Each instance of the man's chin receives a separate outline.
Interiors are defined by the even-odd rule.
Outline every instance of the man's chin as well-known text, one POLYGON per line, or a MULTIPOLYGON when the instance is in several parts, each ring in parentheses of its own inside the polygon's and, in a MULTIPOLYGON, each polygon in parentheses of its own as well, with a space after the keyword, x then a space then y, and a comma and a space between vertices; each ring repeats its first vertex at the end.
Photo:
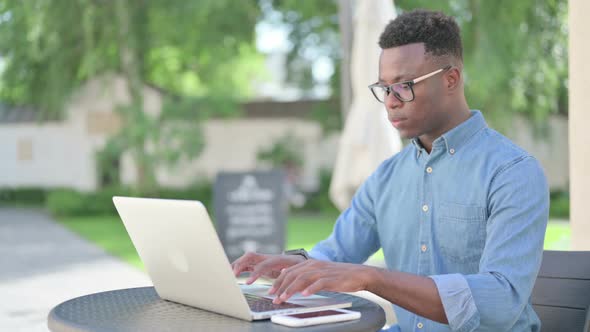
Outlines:
POLYGON ((416 137, 415 133, 402 129, 397 129, 399 134, 402 139, 412 139, 416 137))

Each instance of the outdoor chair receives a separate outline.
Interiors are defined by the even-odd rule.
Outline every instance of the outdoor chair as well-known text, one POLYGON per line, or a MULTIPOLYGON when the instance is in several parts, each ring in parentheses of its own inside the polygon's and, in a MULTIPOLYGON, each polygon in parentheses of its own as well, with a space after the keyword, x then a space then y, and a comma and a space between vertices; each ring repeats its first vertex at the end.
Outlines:
POLYGON ((532 304, 542 323, 541 331, 576 331, 590 332, 590 251, 544 251, 542 265, 532 293, 532 304))

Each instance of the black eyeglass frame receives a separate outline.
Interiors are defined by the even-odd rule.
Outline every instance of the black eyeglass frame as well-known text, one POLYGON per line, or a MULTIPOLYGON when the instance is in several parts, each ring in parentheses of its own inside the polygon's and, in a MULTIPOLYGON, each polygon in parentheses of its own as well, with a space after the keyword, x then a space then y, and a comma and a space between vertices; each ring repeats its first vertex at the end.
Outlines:
POLYGON ((413 88, 413 86, 420 82, 425 80, 435 75, 448 70, 452 68, 452 64, 447 66, 439 69, 409 81, 400 82, 389 85, 383 85, 379 82, 369 85, 368 87, 374 96, 380 103, 384 103, 386 98, 389 94, 393 92, 393 94, 399 101, 404 102, 410 102, 415 100, 415 94, 413 88), (412 95, 411 99, 406 100, 401 97, 393 88, 395 86, 400 86, 402 85, 407 85, 410 89, 412 95), (387 95, 384 95, 383 100, 379 98, 374 88, 381 88, 387 95))

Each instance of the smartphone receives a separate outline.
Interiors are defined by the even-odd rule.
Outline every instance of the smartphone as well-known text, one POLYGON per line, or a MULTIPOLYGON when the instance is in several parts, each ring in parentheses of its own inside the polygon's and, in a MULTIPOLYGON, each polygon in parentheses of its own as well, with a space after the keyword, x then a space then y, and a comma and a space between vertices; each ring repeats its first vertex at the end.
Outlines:
POLYGON ((281 315, 276 315, 271 317, 271 322, 291 327, 299 327, 338 322, 351 320, 360 319, 362 313, 343 309, 335 309, 333 310, 327 310, 312 312, 295 314, 281 315))

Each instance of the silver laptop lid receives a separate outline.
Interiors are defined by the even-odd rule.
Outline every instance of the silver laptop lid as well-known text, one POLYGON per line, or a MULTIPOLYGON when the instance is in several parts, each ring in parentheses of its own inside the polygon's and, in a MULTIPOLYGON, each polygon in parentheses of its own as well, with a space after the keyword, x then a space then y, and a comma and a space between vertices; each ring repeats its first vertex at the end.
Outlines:
POLYGON ((236 281, 226 256, 205 207, 198 201, 121 197, 113 197, 113 202, 160 297, 173 301, 246 320, 252 320, 250 309, 236 281))

